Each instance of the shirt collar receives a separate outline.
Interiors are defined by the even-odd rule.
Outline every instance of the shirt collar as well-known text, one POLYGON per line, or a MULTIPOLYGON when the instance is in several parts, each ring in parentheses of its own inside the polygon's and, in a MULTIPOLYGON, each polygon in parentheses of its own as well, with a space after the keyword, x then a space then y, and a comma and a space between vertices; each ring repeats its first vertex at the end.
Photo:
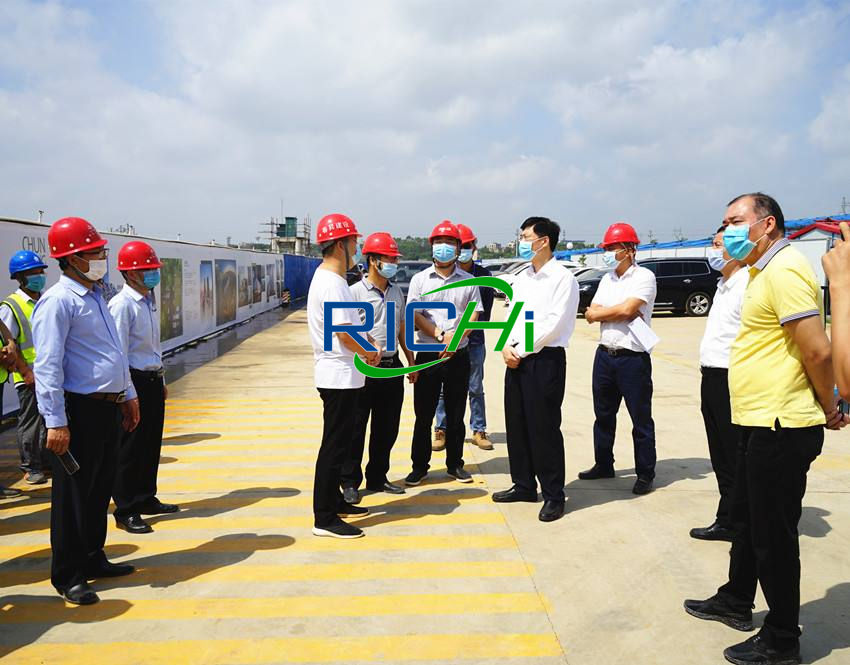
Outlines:
POLYGON ((554 269, 557 263, 557 261, 554 256, 545 263, 541 267, 539 271, 535 271, 533 264, 529 266, 531 269, 531 275, 535 277, 540 275, 545 276, 551 273, 554 269))
POLYGON ((790 246, 790 241, 786 238, 782 238, 768 249, 767 251, 752 267, 757 270, 761 271, 765 269, 768 264, 778 252, 786 247, 790 246))
POLYGON ((444 281, 450 279, 458 273, 458 266, 456 261, 453 265, 453 269, 451 273, 446 277, 444 277, 437 272, 435 267, 433 264, 429 269, 429 277, 434 276, 444 280, 444 281))
POLYGON ((137 302, 144 300, 146 296, 140 293, 129 285, 128 283, 125 283, 122 289, 122 293, 129 297, 133 300, 137 302))
POLYGON ((18 289, 15 294, 27 301, 33 303, 37 301, 32 298, 25 292, 24 293, 23 289, 18 289))
POLYGON ((718 283, 718 288, 725 291, 730 289, 739 281, 744 280, 744 275, 748 275, 748 271, 743 268, 740 268, 728 279, 721 277, 718 283))
POLYGON ((617 281, 624 279, 628 277, 635 271, 638 266, 635 262, 623 273, 622 277, 617 275, 616 269, 612 270, 610 273, 613 279, 617 281))
POLYGON ((65 287, 77 295, 82 297, 89 293, 90 289, 77 281, 72 279, 66 275, 63 274, 60 278, 59 282, 65 287))

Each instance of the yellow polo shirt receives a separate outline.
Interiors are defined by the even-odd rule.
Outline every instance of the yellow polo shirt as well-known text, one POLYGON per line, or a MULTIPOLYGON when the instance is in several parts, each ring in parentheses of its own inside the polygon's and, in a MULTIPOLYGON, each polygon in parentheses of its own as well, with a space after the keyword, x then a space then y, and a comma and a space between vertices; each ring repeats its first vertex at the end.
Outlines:
POLYGON ((825 424, 825 416, 802 363, 800 350, 783 326, 789 322, 812 316, 823 316, 823 302, 822 293, 812 268, 805 256, 783 239, 774 245, 750 270, 750 281, 745 293, 742 309, 740 329, 731 351, 729 379, 733 423, 743 426, 773 428, 777 420, 784 428, 800 428, 825 424))

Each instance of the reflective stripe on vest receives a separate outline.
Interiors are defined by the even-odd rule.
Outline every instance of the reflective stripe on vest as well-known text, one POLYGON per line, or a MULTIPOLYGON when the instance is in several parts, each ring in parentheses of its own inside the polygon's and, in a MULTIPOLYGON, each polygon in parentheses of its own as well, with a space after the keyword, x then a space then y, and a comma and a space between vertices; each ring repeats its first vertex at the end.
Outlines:
MULTIPOLYGON (((33 366, 36 356, 30 322, 35 305, 27 299, 22 298, 17 292, 9 295, 7 299, 2 303, 9 306, 13 313, 18 324, 19 332, 16 339, 22 355, 26 363, 31 367, 33 366)), ((17 371, 13 375, 13 379, 16 384, 23 382, 23 378, 17 371)))

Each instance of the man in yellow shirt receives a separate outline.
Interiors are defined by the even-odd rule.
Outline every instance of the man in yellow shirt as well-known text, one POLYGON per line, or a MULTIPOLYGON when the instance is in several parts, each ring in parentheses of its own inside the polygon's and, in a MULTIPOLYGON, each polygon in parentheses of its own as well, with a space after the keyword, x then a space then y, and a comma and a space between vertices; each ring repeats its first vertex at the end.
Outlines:
POLYGON ((758 634, 723 651, 730 663, 771 665, 800 663, 799 639, 800 569, 798 527, 808 468, 821 451, 824 438, 823 428, 841 429, 848 421, 837 409, 830 345, 822 325, 822 292, 809 262, 785 238, 784 217, 776 200, 762 193, 741 195, 728 204, 725 219, 724 246, 731 257, 748 265, 751 278, 744 297, 740 330, 731 350, 729 380, 733 423, 741 427, 731 518, 734 532, 728 580, 711 599, 685 601, 686 612, 699 618, 718 621, 739 630, 752 631, 752 608, 758 581, 770 609, 758 634))

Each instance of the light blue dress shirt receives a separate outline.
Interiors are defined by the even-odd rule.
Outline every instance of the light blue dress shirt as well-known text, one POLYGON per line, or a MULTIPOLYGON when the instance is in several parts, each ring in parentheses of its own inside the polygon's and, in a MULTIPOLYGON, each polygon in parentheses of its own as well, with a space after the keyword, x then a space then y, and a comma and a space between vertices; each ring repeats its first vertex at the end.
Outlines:
POLYGON ((126 283, 122 290, 109 301, 108 307, 114 319, 123 350, 129 361, 129 366, 134 369, 148 371, 157 370, 162 367, 162 354, 160 340, 160 325, 159 318, 150 296, 143 295, 126 283))
POLYGON ((96 285, 90 290, 81 284, 63 275, 59 282, 42 294, 34 309, 32 324, 36 358, 34 366, 38 407, 48 428, 66 427, 65 391, 83 394, 102 392, 116 393, 126 391, 128 400, 136 397, 136 391, 130 379, 129 368, 114 322, 102 294, 102 289, 96 285))

